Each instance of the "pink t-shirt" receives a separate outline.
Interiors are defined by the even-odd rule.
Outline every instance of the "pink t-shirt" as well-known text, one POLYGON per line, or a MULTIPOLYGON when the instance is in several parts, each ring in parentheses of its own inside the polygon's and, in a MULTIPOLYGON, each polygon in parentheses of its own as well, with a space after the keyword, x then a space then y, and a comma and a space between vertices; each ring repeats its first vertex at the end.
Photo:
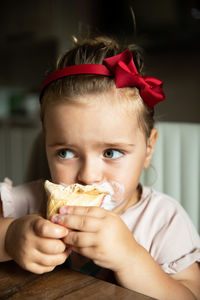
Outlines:
MULTIPOLYGON (((173 274, 178 272, 186 268, 196 262, 200 262, 200 238, 197 232, 187 214, 178 202, 166 195, 158 192, 148 187, 143 186, 141 198, 137 204, 127 209, 121 216, 122 219, 132 233, 137 242, 146 249, 166 273, 173 274)), ((6 179, 1 183, 0 190, 4 217, 20 217, 29 214, 41 212, 46 205, 46 195, 43 186, 44 181, 40 180, 14 187, 13 188, 11 180, 6 179)))

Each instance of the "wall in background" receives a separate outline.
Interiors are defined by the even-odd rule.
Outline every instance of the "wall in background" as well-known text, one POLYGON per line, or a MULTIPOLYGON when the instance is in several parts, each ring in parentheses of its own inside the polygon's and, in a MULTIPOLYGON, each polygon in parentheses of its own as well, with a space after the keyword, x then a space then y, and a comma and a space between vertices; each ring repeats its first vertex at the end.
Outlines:
POLYGON ((200 51, 196 50, 186 51, 175 51, 171 50, 167 52, 153 53, 145 55, 146 70, 148 74, 154 76, 158 76, 158 78, 164 81, 164 89, 166 96, 166 101, 161 103, 156 107, 157 115, 157 119, 162 121, 185 122, 200 123, 200 96, 199 92, 200 82, 200 77, 199 73, 200 65, 200 51))
POLYGON ((169 0, 162 2, 158 0, 136 0, 132 1, 126 0, 121 1, 89 0, 82 1, 78 0, 71 1, 59 0, 50 0, 36 1, 25 0, 17 1, 12 0, 0 2, 0 25, 1 29, 0 36, 0 87, 9 88, 17 87, 22 89, 26 92, 38 94, 40 84, 46 72, 55 62, 57 56, 72 45, 71 35, 79 37, 86 35, 91 31, 115 36, 123 42, 131 42, 135 41, 144 49, 144 53, 147 73, 163 80, 167 99, 166 103, 159 105, 158 114, 161 119, 167 121, 192 122, 200 122, 199 76, 200 58, 200 6, 199 1, 194 0, 190 1, 169 0), (133 18, 130 9, 130 5, 135 12, 136 26, 136 32, 134 32, 133 18))

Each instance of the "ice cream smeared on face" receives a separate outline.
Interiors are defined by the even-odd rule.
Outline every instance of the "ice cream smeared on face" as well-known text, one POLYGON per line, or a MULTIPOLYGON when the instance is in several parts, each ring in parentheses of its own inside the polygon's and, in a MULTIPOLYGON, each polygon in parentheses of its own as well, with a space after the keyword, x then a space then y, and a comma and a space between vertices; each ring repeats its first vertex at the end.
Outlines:
POLYGON ((95 184, 98 188, 107 190, 110 192, 104 198, 103 202, 101 206, 103 208, 111 211, 112 210, 123 202, 124 198, 124 186, 116 182, 112 181, 113 182, 105 182, 101 184, 95 184))
POLYGON ((112 181, 111 184, 112 188, 113 186, 114 193, 112 197, 112 200, 117 203, 117 205, 121 204, 124 200, 124 186, 114 181, 112 181))

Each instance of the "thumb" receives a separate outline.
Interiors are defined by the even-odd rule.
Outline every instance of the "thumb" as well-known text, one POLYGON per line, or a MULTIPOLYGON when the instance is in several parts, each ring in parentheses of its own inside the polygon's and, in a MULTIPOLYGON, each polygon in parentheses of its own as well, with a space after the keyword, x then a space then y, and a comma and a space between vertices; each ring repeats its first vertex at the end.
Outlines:
POLYGON ((36 234, 37 235, 41 237, 50 238, 55 238, 60 239, 65 237, 68 233, 68 232, 67 228, 58 224, 54 224, 54 223, 48 220, 41 218, 36 220, 34 226, 34 230, 36 234))

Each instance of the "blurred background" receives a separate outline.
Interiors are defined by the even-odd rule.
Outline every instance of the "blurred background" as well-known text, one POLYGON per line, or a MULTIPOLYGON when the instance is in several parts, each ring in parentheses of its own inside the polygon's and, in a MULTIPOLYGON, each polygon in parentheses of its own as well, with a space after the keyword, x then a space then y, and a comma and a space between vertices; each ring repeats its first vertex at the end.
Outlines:
POLYGON ((0 1, 0 182, 6 176, 11 178, 15 184, 23 183, 32 144, 40 129, 38 96, 40 85, 45 76, 46 71, 55 63, 57 57, 73 45, 71 36, 75 35, 78 39, 83 38, 91 32, 112 36, 124 43, 137 43, 144 50, 145 73, 163 80, 167 100, 157 107, 157 118, 162 121, 200 123, 200 97, 199 93, 200 79, 200 0, 167 0, 163 1, 157 0, 123 0, 119 1, 115 0, 36 0, 0 1), (135 15, 136 25, 134 24, 132 9, 135 15))

